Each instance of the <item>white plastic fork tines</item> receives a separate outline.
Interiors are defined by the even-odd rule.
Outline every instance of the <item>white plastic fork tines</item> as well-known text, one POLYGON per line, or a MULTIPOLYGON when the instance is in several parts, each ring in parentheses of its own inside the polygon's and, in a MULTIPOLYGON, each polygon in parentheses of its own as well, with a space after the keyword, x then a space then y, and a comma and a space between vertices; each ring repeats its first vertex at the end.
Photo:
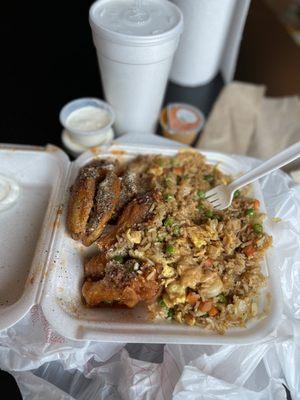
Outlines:
POLYGON ((272 172, 288 164, 296 159, 300 156, 300 142, 298 142, 284 150, 258 166, 232 182, 228 185, 220 185, 210 190, 206 193, 205 199, 215 208, 221 210, 228 208, 231 204, 235 191, 272 172))

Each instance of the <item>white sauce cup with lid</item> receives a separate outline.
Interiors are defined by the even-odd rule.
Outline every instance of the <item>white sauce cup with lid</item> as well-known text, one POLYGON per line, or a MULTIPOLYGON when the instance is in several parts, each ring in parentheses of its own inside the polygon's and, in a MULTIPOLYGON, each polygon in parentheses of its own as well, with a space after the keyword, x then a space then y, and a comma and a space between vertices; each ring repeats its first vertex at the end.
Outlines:
POLYGON ((88 147, 96 146, 102 144, 112 132, 112 126, 115 120, 115 114, 113 109, 108 103, 96 98, 80 98, 67 103, 62 109, 59 116, 60 122, 68 132, 73 141, 81 145, 88 147), (98 108, 99 113, 96 112, 98 108))

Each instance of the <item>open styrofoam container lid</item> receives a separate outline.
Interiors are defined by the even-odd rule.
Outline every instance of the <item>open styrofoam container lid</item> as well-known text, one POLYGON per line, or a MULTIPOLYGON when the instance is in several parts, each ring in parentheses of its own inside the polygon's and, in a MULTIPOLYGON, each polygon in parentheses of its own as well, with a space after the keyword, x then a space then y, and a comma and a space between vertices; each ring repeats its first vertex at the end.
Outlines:
POLYGON ((0 145, 0 173, 16 181, 20 188, 19 198, 11 208, 0 212, 0 331, 12 325, 22 318, 32 306, 40 301, 40 296, 46 276, 46 269, 51 255, 51 242, 54 230, 53 226, 49 226, 49 221, 55 221, 60 216, 60 193, 67 174, 70 162, 66 154, 57 147, 50 145, 45 147, 8 145, 0 145))

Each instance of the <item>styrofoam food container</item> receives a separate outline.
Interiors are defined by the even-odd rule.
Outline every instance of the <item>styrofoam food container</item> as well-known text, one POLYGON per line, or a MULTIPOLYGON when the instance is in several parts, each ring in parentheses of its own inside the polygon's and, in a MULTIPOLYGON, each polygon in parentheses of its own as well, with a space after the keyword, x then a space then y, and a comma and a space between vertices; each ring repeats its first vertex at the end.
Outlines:
POLYGON ((173 4, 165 0, 151 0, 151 2, 163 8, 167 8, 177 21, 173 28, 162 33, 150 35, 130 35, 110 30, 99 23, 98 16, 101 11, 112 0, 98 0, 90 8, 89 17, 94 43, 96 48, 102 83, 107 101, 112 105, 116 113, 116 121, 114 126, 118 136, 130 132, 154 132, 157 123, 174 54, 179 42, 179 38, 183 29, 183 19, 181 11, 173 4))
POLYGON ((60 112, 59 118, 61 123, 68 132, 70 137, 76 144, 88 147, 97 146, 101 144, 107 140, 107 138, 111 136, 112 130, 112 126, 115 120, 115 113, 112 107, 107 103, 99 99, 95 98, 91 98, 80 98, 72 101, 68 103, 64 106, 60 112), (104 126, 100 129, 88 131, 84 130, 77 129, 68 125, 67 120, 71 113, 82 108, 87 106, 91 106, 99 108, 103 110, 108 114, 109 118, 109 122, 104 126))
MULTIPOLYGON (((77 175, 80 168, 94 158, 118 157, 120 161, 127 161, 139 154, 175 155, 177 150, 154 146, 112 145, 84 153, 75 161, 71 163, 63 151, 53 145, 42 148, 20 146, 16 147, 0 146, 0 155, 2 172, 17 176, 22 189, 20 199, 14 207, 0 214, 0 258, 1 262, 0 275, 0 330, 7 328, 15 323, 25 315, 34 304, 40 304, 47 320, 57 332, 66 337, 78 340, 92 340, 114 342, 212 344, 244 344, 260 340, 273 331, 279 321, 282 305, 279 280, 274 269, 269 264, 270 250, 266 256, 262 266, 263 271, 269 278, 267 287, 261 292, 260 307, 268 306, 268 292, 272 297, 269 314, 263 319, 254 319, 244 328, 231 329, 223 336, 202 329, 164 321, 156 322, 148 321, 145 307, 141 305, 133 309, 103 308, 90 309, 83 306, 81 298, 81 289, 83 278, 83 261, 84 257, 97 251, 96 246, 87 248, 72 239, 66 230, 65 219, 70 187, 77 175)), ((230 157, 214 152, 203 152, 210 163, 218 163, 224 172, 236 175, 243 171, 243 167, 230 157)), ((260 200, 263 212, 265 208, 262 194, 259 184, 255 183, 253 187, 254 196, 260 200)), ((265 226, 266 230, 271 230, 267 222, 265 226)))

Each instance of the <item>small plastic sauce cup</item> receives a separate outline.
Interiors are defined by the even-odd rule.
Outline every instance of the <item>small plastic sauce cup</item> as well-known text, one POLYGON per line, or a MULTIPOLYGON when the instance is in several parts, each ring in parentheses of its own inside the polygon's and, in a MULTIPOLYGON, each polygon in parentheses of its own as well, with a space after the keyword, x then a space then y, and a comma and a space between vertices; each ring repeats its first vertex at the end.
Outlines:
POLYGON ((115 120, 115 114, 111 106, 107 103, 99 99, 95 98, 81 98, 72 101, 66 104, 62 109, 59 116, 61 123, 68 132, 69 135, 72 140, 79 145, 90 147, 100 145, 108 139, 106 138, 112 136, 112 126, 115 120), (103 126, 99 129, 89 131, 77 129, 68 125, 68 118, 73 112, 88 106, 95 107, 105 111, 108 116, 108 123, 103 126))
POLYGON ((205 121, 205 117, 201 111, 195 107, 188 104, 180 103, 171 103, 164 108, 161 112, 160 119, 160 124, 162 128, 162 132, 165 137, 188 145, 193 143, 201 129, 202 129, 205 121))

